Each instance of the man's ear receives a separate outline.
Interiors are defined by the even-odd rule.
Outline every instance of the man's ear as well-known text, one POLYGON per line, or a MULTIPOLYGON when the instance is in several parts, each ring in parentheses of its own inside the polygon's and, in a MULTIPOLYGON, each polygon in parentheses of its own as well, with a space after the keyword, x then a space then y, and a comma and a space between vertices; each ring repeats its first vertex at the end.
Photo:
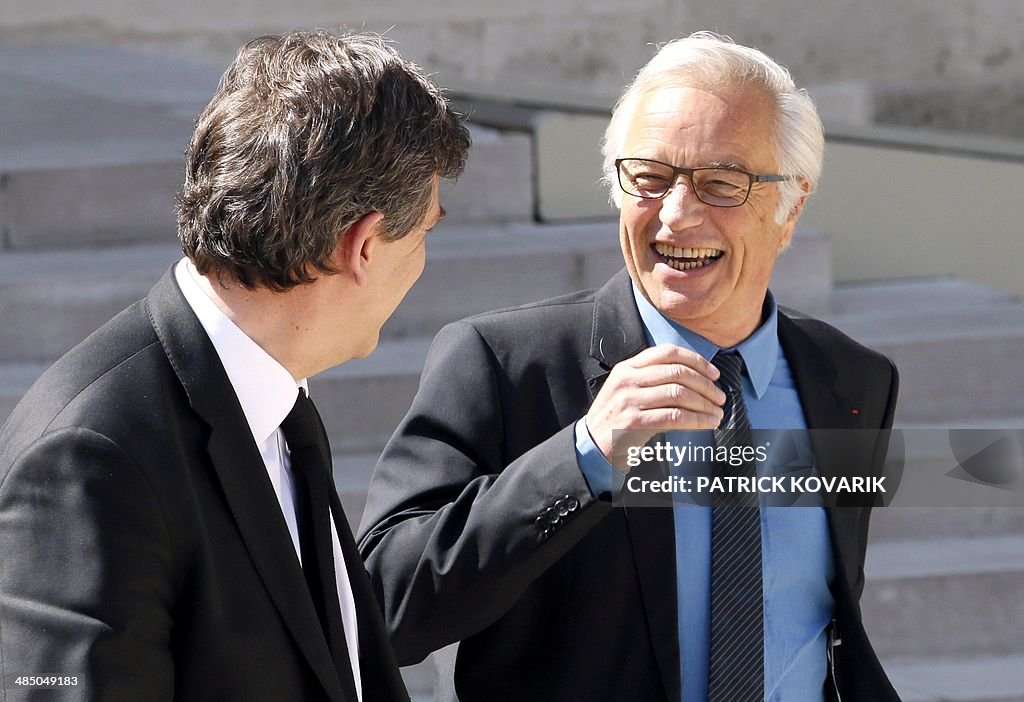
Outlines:
POLYGON ((788 218, 794 222, 799 218, 810 191, 810 183, 805 179, 801 178, 799 182, 800 189, 802 190, 803 194, 797 201, 789 212, 788 218))
POLYGON ((801 213, 810 191, 810 184, 806 179, 800 179, 800 187, 803 193, 790 210, 786 219, 785 223, 787 230, 782 239, 779 246, 779 250, 785 250, 790 245, 797 221, 801 213))
POLYGON ((376 247, 383 242, 378 235, 382 229, 379 225, 384 216, 382 212, 371 212, 355 222, 340 236, 335 252, 335 262, 339 270, 352 276, 357 285, 365 285, 368 278, 368 269, 375 253, 376 247))

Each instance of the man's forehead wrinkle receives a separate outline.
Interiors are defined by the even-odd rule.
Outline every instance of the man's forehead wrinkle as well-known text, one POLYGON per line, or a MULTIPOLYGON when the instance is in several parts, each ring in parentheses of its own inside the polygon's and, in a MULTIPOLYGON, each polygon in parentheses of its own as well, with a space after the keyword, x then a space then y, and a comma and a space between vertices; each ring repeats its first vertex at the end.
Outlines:
POLYGON ((671 134, 667 134, 667 138, 656 138, 650 135, 638 139, 627 145, 627 157, 648 158, 681 167, 698 167, 712 165, 732 165, 746 169, 748 165, 747 145, 738 142, 710 139, 684 144, 679 140, 671 139, 671 134))

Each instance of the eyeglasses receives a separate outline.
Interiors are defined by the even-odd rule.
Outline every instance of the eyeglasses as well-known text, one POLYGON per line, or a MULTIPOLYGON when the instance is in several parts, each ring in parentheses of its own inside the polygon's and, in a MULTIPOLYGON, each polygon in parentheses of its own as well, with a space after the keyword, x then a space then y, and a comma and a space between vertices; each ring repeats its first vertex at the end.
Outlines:
POLYGON ((663 199, 671 190, 679 175, 686 176, 691 190, 702 203, 717 207, 737 207, 743 205, 748 198, 754 182, 780 182, 789 180, 792 176, 774 175, 756 175, 740 169, 728 167, 681 168, 650 159, 626 158, 615 160, 620 187, 627 194, 647 200, 663 199))

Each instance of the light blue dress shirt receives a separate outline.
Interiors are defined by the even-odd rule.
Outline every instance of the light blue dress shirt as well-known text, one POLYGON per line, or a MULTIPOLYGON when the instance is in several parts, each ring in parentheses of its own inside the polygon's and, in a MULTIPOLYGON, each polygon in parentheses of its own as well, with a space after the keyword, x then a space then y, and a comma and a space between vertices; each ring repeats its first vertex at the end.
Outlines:
MULTIPOLYGON (((824 509, 819 506, 761 506, 765 655, 765 701, 822 702, 827 666, 827 628, 833 616, 834 603, 829 587, 834 572, 829 530, 824 509)), ((711 508, 678 499, 673 502, 675 535, 679 644, 683 702, 705 702, 707 696, 710 628, 711 508)), ((769 292, 769 315, 755 332, 735 348, 745 361, 742 393, 757 445, 768 441, 777 448, 786 444, 769 430, 804 430, 806 424, 791 372, 777 337, 777 305, 769 292)), ((664 317, 634 286, 634 294, 650 345, 670 343, 692 350, 710 361, 720 347, 664 317)), ((576 446, 578 463, 594 495, 620 489, 624 481, 594 445, 584 419, 576 424, 576 446)), ((712 445, 712 431, 698 432, 670 432, 666 439, 672 444, 712 445)), ((711 465, 680 465, 678 474, 711 473, 711 465)), ((776 449, 768 448, 769 460, 757 467, 760 476, 771 467, 776 449)))

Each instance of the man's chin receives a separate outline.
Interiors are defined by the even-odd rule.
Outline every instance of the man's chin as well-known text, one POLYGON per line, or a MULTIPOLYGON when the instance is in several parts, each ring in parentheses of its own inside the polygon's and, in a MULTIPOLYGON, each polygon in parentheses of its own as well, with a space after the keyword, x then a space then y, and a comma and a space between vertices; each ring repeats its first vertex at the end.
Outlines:
POLYGON ((716 303, 715 297, 703 291, 679 290, 674 288, 660 287, 651 302, 662 315, 681 325, 688 327, 697 320, 707 319, 720 305, 716 303))
POLYGON ((368 339, 355 358, 366 358, 372 354, 375 351, 379 344, 379 331, 373 335, 371 339, 368 339))
POLYGON ((379 330, 372 334, 357 340, 351 338, 349 347, 346 349, 347 353, 336 365, 340 365, 350 360, 367 358, 375 351, 379 344, 379 330))

